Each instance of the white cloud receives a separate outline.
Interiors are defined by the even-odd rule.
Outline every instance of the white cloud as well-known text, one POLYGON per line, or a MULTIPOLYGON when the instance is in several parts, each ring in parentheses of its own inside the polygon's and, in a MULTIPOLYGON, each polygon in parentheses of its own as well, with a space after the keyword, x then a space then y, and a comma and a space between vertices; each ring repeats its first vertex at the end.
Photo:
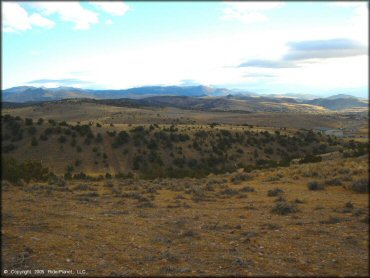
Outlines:
POLYGON ((115 2, 89 2, 93 5, 97 7, 107 13, 117 16, 121 16, 123 15, 130 9, 128 5, 123 2, 119 1, 115 2))
POLYGON ((75 30, 85 30, 90 28, 90 25, 95 24, 99 22, 97 14, 93 12, 82 7, 79 3, 75 2, 33 2, 28 4, 41 11, 42 14, 47 15, 58 14, 63 21, 73 22, 75 24, 74 27, 75 30))
POLYGON ((282 69, 277 72, 278 78, 274 79, 276 84, 293 84, 301 86, 309 86, 315 88, 336 89, 366 86, 368 75, 367 58, 359 57, 353 57, 339 58, 323 61, 319 64, 308 64, 304 67, 293 69, 282 69))
POLYGON ((284 4, 280 2, 251 2, 235 2, 227 3, 223 4, 228 6, 223 9, 223 14, 220 19, 227 20, 235 20, 239 21, 243 23, 249 23, 267 21, 268 19, 264 12, 280 7, 284 4))
POLYGON ((337 2, 329 3, 329 5, 340 7, 350 8, 362 6, 366 6, 368 4, 363 2, 357 1, 350 1, 348 2, 337 2))
POLYGON ((2 11, 3 23, 4 31, 26 30, 32 28, 30 23, 29 20, 27 11, 24 9, 18 4, 17 3, 3 2, 2 5, 2 11))
POLYGON ((109 25, 113 24, 112 20, 109 19, 104 22, 106 23, 104 24, 109 25))
POLYGON ((29 18, 31 24, 42 27, 49 29, 54 27, 55 23, 52 21, 48 19, 43 17, 40 15, 36 13, 33 13, 29 18))
POLYGON ((16 3, 8 2, 3 2, 2 5, 3 29, 4 32, 8 32, 23 31, 31 29, 33 25, 46 28, 51 28, 54 26, 54 22, 41 16, 41 15, 35 13, 29 16, 27 12, 23 7, 16 3))

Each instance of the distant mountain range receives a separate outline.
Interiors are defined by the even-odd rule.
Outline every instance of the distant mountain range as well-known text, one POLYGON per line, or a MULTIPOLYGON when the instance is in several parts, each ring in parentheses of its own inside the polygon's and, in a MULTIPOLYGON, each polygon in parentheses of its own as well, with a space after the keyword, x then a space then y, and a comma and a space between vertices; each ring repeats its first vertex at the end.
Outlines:
POLYGON ((217 107, 223 109, 228 107, 230 102, 234 102, 233 107, 237 107, 246 103, 252 107, 258 104, 270 105, 274 107, 279 104, 292 105, 300 105, 305 104, 322 107, 332 110, 341 110, 368 106, 368 101, 345 94, 339 94, 324 98, 316 98, 312 99, 312 95, 306 99, 302 96, 294 95, 289 96, 289 94, 283 95, 257 95, 250 92, 245 92, 237 91, 221 88, 213 88, 205 86, 150 86, 118 90, 99 90, 83 89, 71 87, 65 87, 51 88, 27 86, 21 86, 8 89, 2 91, 2 99, 3 105, 6 103, 16 103, 39 102, 81 98, 90 99, 105 100, 124 99, 125 102, 129 102, 129 99, 142 99, 139 104, 150 105, 167 105, 182 108, 199 108, 204 109, 217 107))
POLYGON ((139 98, 151 96, 162 95, 187 96, 198 97, 210 95, 215 96, 225 95, 230 92, 230 90, 214 88, 203 86, 151 86, 117 90, 100 90, 82 89, 70 87, 47 88, 41 87, 21 86, 19 87, 15 87, 8 89, 2 91, 2 100, 9 102, 49 101, 71 98, 84 98, 107 99, 132 98, 139 98))

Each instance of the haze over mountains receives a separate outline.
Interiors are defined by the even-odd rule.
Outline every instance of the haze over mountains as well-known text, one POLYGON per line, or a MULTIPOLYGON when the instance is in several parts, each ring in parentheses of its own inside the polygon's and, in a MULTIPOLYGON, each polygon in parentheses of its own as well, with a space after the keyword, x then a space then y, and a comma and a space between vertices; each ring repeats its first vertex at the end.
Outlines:
MULTIPOLYGON (((259 110, 261 104, 267 107, 273 108, 275 104, 294 105, 308 105, 321 107, 331 110, 341 110, 355 108, 362 108, 368 106, 368 101, 346 94, 339 94, 324 98, 313 98, 312 95, 294 95, 285 94, 275 95, 271 94, 267 95, 261 95, 222 88, 215 88, 204 86, 149 86, 118 90, 101 90, 83 89, 71 87, 65 87, 51 88, 27 86, 20 86, 7 89, 2 91, 2 103, 19 103, 51 101, 75 98, 79 98, 105 100, 124 99, 124 103, 130 103, 133 105, 156 106, 168 106, 182 108, 229 110, 231 106, 238 110, 243 110, 244 104, 248 103, 248 107, 254 107, 251 111, 259 110)), ((281 109, 280 106, 276 109, 281 109)))

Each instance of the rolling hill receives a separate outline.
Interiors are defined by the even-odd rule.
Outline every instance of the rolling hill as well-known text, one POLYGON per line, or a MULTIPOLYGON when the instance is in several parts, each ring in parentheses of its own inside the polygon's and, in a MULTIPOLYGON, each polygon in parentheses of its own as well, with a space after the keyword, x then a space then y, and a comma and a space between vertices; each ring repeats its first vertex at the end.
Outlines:
POLYGON ((292 97, 265 95, 253 95, 249 93, 244 94, 221 88, 213 88, 205 86, 152 86, 133 88, 121 90, 94 90, 69 87, 48 88, 42 87, 21 86, 8 89, 2 91, 2 104, 6 107, 15 107, 22 103, 29 103, 33 104, 40 102, 82 98, 83 99, 94 99, 110 105, 123 106, 121 104, 137 106, 165 106, 186 109, 221 111, 235 111, 256 112, 260 111, 277 112, 297 111, 316 112, 321 112, 327 110, 341 110, 357 108, 364 108, 368 106, 368 101, 366 100, 343 94, 334 95, 327 98, 305 99, 296 99, 292 97))

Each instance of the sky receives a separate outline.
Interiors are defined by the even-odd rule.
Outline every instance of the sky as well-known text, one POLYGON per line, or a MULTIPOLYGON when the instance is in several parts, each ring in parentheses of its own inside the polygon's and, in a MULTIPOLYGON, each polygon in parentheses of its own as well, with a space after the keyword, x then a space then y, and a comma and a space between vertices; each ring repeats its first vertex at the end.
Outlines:
POLYGON ((203 2, 87 2, 6 2, 2 1, 2 89, 18 86, 42 86, 49 87, 68 86, 95 89, 123 89, 142 86, 163 85, 202 85, 221 88, 235 89, 258 93, 284 94, 289 93, 326 96, 341 93, 350 94, 360 97, 368 97, 368 2, 243 2, 225 1, 203 2))

